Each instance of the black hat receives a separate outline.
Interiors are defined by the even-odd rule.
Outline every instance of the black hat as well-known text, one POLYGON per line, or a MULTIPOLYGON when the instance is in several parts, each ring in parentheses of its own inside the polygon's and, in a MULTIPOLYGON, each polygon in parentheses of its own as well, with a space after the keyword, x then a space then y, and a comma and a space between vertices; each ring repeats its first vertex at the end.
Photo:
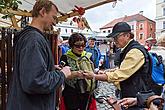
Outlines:
POLYGON ((113 38, 119 35, 120 33, 125 32, 131 32, 131 27, 125 22, 119 22, 115 24, 112 30, 112 33, 107 36, 108 37, 113 37, 113 38))
POLYGON ((96 38, 94 37, 89 37, 88 40, 92 40, 96 41, 96 38))

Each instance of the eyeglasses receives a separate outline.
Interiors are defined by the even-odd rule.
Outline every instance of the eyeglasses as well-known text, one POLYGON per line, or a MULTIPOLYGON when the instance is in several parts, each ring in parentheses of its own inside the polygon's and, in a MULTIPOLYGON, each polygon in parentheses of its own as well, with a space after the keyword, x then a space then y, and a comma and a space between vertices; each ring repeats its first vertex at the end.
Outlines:
POLYGON ((81 45, 75 45, 74 43, 74 47, 78 48, 82 47, 83 49, 86 45, 85 44, 81 45))
POLYGON ((122 33, 118 35, 119 36, 114 37, 114 41, 117 41, 120 36, 125 35, 125 33, 122 33))

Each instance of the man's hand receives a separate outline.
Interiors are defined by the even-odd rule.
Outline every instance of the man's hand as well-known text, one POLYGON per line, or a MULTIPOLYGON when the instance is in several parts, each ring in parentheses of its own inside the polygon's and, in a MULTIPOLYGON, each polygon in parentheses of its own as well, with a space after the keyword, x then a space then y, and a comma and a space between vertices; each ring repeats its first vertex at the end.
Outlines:
POLYGON ((63 69, 58 65, 54 65, 55 69, 59 70, 63 69))
POLYGON ((84 78, 83 71, 81 70, 77 71, 73 71, 72 70, 71 75, 68 79, 78 78, 83 79, 84 78))
POLYGON ((122 110, 120 106, 117 102, 117 99, 113 98, 114 97, 110 97, 106 100, 114 109, 115 110, 122 110))
POLYGON ((69 66, 66 66, 61 69, 61 70, 64 74, 67 79, 70 75, 71 77, 71 71, 69 66))
POLYGON ((124 98, 118 101, 118 103, 119 105, 124 107, 125 108, 129 108, 127 107, 133 106, 137 104, 137 98, 124 98))

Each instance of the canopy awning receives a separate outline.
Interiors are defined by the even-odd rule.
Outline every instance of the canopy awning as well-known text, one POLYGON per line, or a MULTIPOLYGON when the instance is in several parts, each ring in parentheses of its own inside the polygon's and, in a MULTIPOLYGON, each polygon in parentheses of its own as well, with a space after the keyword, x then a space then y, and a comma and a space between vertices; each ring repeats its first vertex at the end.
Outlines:
MULTIPOLYGON (((102 5, 108 3, 113 2, 118 0, 50 0, 52 1, 56 4, 60 12, 65 13, 71 12, 74 8, 75 10, 75 6, 81 7, 85 9, 87 9, 94 8, 94 7, 102 5)), ((23 5, 21 6, 20 4, 20 9, 25 10, 26 10, 30 11, 35 3, 36 0, 19 0, 21 1, 23 5)))
MULTIPOLYGON (((60 12, 60 16, 59 14, 58 19, 60 21, 65 21, 67 18, 79 15, 81 14, 77 11, 75 11, 79 9, 78 8, 86 10, 102 5, 108 3, 112 2, 116 3, 118 1, 116 0, 52 0, 57 6, 60 12)), ((31 16, 31 13, 29 13, 32 9, 33 5, 35 4, 36 0, 20 0, 22 3, 23 4, 18 6, 19 10, 6 9, 2 9, 2 11, 0 13, 5 14, 11 14, 19 16, 31 16)), ((20 21, 20 17, 19 19, 17 18, 11 17, 11 21, 10 24, 14 25, 13 26, 13 27, 17 27, 17 23, 19 23, 16 21, 20 21)), ((7 25, 9 25, 9 21, 8 23, 7 21, 7 25)))

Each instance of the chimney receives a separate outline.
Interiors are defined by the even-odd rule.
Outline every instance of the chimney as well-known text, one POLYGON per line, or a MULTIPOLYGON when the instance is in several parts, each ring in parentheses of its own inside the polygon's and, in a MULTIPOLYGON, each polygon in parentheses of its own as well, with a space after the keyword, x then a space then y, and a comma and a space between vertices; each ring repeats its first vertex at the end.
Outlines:
POLYGON ((139 14, 142 15, 143 15, 143 11, 139 11, 139 14))

